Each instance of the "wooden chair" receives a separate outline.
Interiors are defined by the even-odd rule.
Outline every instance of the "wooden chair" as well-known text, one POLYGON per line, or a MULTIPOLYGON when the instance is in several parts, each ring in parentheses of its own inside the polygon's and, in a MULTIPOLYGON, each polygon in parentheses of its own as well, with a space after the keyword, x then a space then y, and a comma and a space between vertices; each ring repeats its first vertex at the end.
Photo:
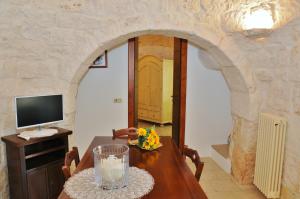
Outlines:
POLYGON ((125 138, 129 139, 127 138, 134 140, 132 139, 137 139, 138 137, 137 133, 137 129, 133 127, 131 127, 129 128, 120 129, 118 130, 112 129, 113 137, 113 139, 118 138, 125 138))
POLYGON ((77 167, 80 161, 79 157, 78 148, 76 147, 72 147, 72 151, 71 149, 70 151, 66 153, 65 157, 64 166, 62 168, 63 173, 66 181, 67 180, 71 177, 71 174, 70 167, 73 161, 75 162, 75 166, 77 167))
POLYGON ((201 176, 204 165, 204 164, 205 163, 201 162, 200 157, 197 151, 193 149, 189 148, 185 145, 183 150, 183 154, 184 156, 188 156, 192 161, 194 164, 196 168, 195 176, 198 181, 199 181, 201 176))

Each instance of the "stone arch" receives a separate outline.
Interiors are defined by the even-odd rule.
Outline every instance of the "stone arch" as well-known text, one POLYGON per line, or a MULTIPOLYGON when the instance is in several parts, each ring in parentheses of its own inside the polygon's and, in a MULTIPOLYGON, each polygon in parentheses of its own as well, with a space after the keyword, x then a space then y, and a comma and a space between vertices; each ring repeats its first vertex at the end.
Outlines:
POLYGON ((216 35, 209 31, 202 31, 198 34, 180 30, 172 29, 165 30, 161 29, 162 30, 144 30, 128 33, 125 32, 115 37, 105 41, 100 40, 96 41, 99 45, 92 49, 91 50, 87 57, 78 68, 71 81, 73 83, 78 84, 87 71, 89 66, 96 57, 103 53, 105 49, 110 49, 120 44, 125 42, 130 38, 147 34, 158 34, 183 38, 187 40, 200 48, 206 55, 215 60, 218 66, 217 68, 211 68, 221 71, 231 91, 232 111, 233 114, 240 116, 248 120, 255 120, 257 115, 256 109, 253 105, 257 104, 257 97, 255 91, 255 85, 253 80, 252 71, 243 55, 239 51, 234 42, 228 39, 218 39, 216 35))
MULTIPOLYGON (((103 40, 100 38, 96 41, 99 45, 90 50, 90 54, 87 54, 87 58, 81 64, 74 75, 72 81, 77 86, 87 71, 90 64, 98 56, 104 52, 104 50, 110 49, 120 44, 125 42, 130 38, 147 34, 158 34, 183 38, 197 46, 205 52, 205 54, 216 61, 218 67, 213 69, 220 70, 224 77, 231 92, 231 110, 234 122, 234 126, 232 132, 232 142, 231 146, 232 166, 233 174, 240 183, 250 183, 252 180, 254 165, 250 167, 248 166, 254 163, 255 153, 255 147, 256 133, 256 127, 258 112, 258 98, 253 80, 252 71, 243 54, 241 54, 238 48, 233 41, 227 38, 223 39, 218 38, 217 35, 208 30, 202 28, 200 32, 192 32, 187 30, 169 29, 154 29, 156 30, 140 29, 142 30, 131 32, 129 30, 107 40, 103 40), (250 124, 252 130, 247 130, 250 124), (235 161, 239 159, 243 161, 235 161)), ((72 90, 76 92, 78 90, 72 90)), ((75 96, 74 92, 72 95, 75 96)), ((76 99, 74 99, 75 104, 76 99)))

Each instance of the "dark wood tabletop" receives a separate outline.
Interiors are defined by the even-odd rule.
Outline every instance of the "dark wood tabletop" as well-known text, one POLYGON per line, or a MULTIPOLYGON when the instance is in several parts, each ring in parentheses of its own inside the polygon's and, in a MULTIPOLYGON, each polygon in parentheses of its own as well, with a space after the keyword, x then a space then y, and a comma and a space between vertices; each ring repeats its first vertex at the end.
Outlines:
MULTIPOLYGON (((207 197, 202 189, 180 153, 177 147, 171 138, 172 137, 161 137, 161 141, 163 146, 153 151, 146 151, 134 146, 130 146, 129 161, 130 166, 134 166, 146 170, 154 177, 155 183, 153 190, 150 193, 143 197, 143 199, 158 199, 162 198, 175 199, 206 199, 207 197)), ((93 160, 92 149, 100 144, 119 143, 126 143, 127 139, 117 139, 113 140, 112 137, 95 137, 88 149, 84 155, 74 173, 76 173, 87 168, 93 167, 93 160)), ((59 199, 70 199, 64 191, 60 194, 59 199)))

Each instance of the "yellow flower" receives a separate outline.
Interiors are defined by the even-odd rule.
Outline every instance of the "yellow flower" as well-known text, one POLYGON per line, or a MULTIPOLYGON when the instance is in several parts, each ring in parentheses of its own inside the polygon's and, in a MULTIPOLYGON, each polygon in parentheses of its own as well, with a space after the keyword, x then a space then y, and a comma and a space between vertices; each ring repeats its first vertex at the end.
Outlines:
POLYGON ((151 129, 150 136, 151 134, 154 140, 153 144, 159 144, 159 137, 155 130, 153 129, 151 129))
POLYGON ((150 145, 146 140, 143 144, 143 149, 144 147, 147 151, 148 150, 152 147, 150 145))
POLYGON ((155 142, 155 138, 150 134, 147 139, 147 142, 151 145, 149 146, 153 146, 155 142))
POLYGON ((150 132, 151 135, 156 136, 157 136, 157 134, 155 130, 153 129, 151 129, 150 132))
POLYGON ((156 136, 155 139, 155 144, 158 145, 160 144, 160 141, 159 136, 156 136))
POLYGON ((157 133, 154 128, 139 128, 137 132, 138 136, 142 138, 140 139, 139 140, 139 146, 147 150, 158 148, 160 145, 159 137, 157 133))
POLYGON ((137 134, 138 132, 138 136, 145 136, 147 133, 146 129, 142 128, 139 128, 137 134))

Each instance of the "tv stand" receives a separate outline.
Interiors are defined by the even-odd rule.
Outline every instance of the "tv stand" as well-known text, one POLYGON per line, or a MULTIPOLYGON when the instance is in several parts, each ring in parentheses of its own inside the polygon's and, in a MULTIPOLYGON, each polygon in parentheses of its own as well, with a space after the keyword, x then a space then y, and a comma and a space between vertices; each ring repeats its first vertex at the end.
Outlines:
POLYGON ((65 153, 68 151, 68 135, 72 134, 72 131, 60 128, 53 128, 58 132, 54 135, 49 137, 34 138, 27 141, 18 137, 17 134, 6 136, 1 138, 6 144, 7 161, 10 192, 10 199, 56 199, 62 190, 64 183, 64 177, 61 169, 64 162, 65 153))

